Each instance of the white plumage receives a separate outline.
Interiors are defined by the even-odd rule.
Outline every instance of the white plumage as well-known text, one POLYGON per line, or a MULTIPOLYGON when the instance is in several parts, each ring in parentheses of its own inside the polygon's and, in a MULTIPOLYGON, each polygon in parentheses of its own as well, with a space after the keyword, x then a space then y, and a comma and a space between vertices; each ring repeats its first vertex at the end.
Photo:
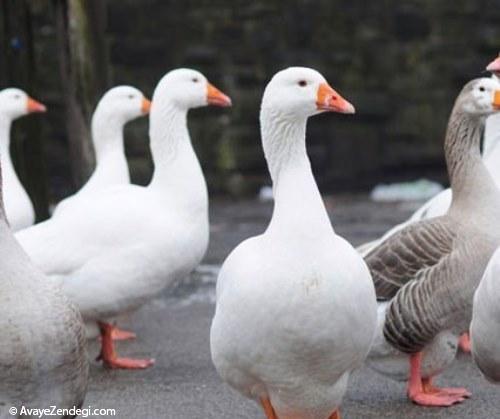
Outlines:
MULTIPOLYGON (((122 185, 109 187, 92 194, 92 199, 80 200, 68 210, 63 211, 53 219, 19 233, 17 237, 37 266, 47 273, 58 277, 67 295, 76 302, 86 321, 102 321, 137 308, 174 281, 189 274, 200 262, 208 246, 208 201, 206 185, 199 163, 192 147, 186 122, 188 109, 215 103, 227 106, 231 101, 208 83, 203 75, 193 70, 181 69, 172 71, 163 77, 155 89, 150 117, 150 137, 155 170, 150 186, 122 185)), ((104 357, 104 361, 111 367, 140 368, 150 365, 150 361, 138 363, 104 357)), ((103 351, 107 341, 103 336, 103 351)))
POLYGON ((91 199, 92 194, 113 185, 121 185, 130 183, 130 175, 124 149, 123 129, 125 124, 143 115, 149 113, 150 103, 137 88, 129 86, 118 86, 109 90, 100 100, 92 117, 92 138, 96 159, 96 167, 92 175, 83 187, 73 195, 62 200, 55 209, 53 216, 57 215, 61 210, 69 208, 73 205, 78 205, 79 200, 91 199))
POLYGON ((10 131, 12 122, 18 118, 33 112, 45 112, 45 106, 31 98, 22 90, 14 88, 10 88, 0 91, 0 160, 3 172, 4 192, 4 205, 6 214, 10 227, 14 232, 32 225, 35 220, 35 214, 33 205, 29 196, 17 175, 11 158, 10 141, 10 131))
POLYGON ((353 113, 354 108, 329 87, 322 76, 312 69, 291 68, 276 74, 266 88, 261 109, 261 128, 264 150, 274 184, 275 206, 271 223, 264 234, 244 241, 229 256, 224 263, 217 282, 217 307, 211 330, 212 359, 221 377, 244 395, 262 403, 269 418, 273 417, 271 411, 280 418, 326 419, 335 415, 345 392, 350 373, 362 363, 371 345, 376 323, 376 303, 373 285, 366 265, 349 243, 334 233, 312 173, 305 147, 305 130, 307 117, 325 109, 353 113))

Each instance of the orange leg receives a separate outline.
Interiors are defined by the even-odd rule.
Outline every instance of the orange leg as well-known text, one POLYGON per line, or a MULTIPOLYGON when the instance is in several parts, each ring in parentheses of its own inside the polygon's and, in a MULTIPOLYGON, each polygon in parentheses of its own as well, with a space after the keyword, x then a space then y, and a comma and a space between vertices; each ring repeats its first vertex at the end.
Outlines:
POLYGON ((470 393, 463 389, 440 389, 432 385, 431 379, 422 379, 421 374, 421 369, 422 353, 420 352, 410 356, 410 378, 408 384, 408 397, 415 403, 424 406, 435 406, 446 407, 464 401, 466 397, 470 397, 470 393))
POLYGON ((269 398, 262 398, 261 401, 262 406, 266 415, 266 418, 269 419, 278 419, 278 418, 270 401, 269 398))
POLYGON ((97 360, 102 360, 105 367, 113 369, 144 369, 154 364, 154 359, 141 359, 121 358, 117 356, 114 345, 112 334, 114 326, 104 322, 98 322, 101 334, 101 352, 97 360))
MULTIPOLYGON (((261 401, 262 406, 266 415, 266 419, 278 419, 278 418, 272 405, 269 399, 270 398, 262 398, 261 401)), ((330 419, 341 419, 340 410, 336 410, 329 418, 330 419)))
POLYGON ((463 353, 471 353, 471 343, 469 333, 464 333, 460 336, 459 341, 459 346, 463 353))

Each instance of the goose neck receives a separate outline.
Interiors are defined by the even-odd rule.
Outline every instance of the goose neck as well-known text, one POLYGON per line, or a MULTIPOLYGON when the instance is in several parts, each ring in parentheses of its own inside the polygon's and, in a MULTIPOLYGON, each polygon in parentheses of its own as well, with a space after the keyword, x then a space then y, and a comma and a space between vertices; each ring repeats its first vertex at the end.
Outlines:
POLYGON ((150 115, 150 144, 155 171, 153 177, 153 182, 155 183, 167 178, 175 170, 174 166, 178 165, 181 159, 191 146, 190 138, 187 126, 187 112, 176 107, 174 104, 162 104, 154 105, 150 115))
POLYGON ((102 160, 107 159, 111 156, 117 156, 124 155, 123 129, 125 122, 120 117, 97 112, 96 112, 92 119, 92 136, 96 157, 96 162, 98 166, 102 160))
POLYGON ((496 187, 482 160, 480 152, 480 142, 483 134, 485 117, 476 115, 472 115, 454 110, 449 121, 445 143, 445 155, 452 191, 453 189, 453 203, 469 201, 474 201, 478 198, 478 194, 483 195, 487 194, 491 191, 495 191, 496 187))
POLYGON ((3 115, 0 115, 0 162, 2 166, 3 174, 3 179, 8 179, 8 181, 13 183, 12 188, 15 187, 14 183, 19 183, 12 160, 10 151, 11 137, 11 131, 12 119, 8 118, 3 115))
POLYGON ((6 220, 4 204, 3 197, 3 183, 2 168, 0 163, 0 222, 5 222, 6 220))
POLYGON ((317 235, 318 231, 329 232, 333 231, 321 196, 316 183, 307 154, 305 140, 307 119, 290 118, 286 115, 282 115, 272 109, 263 108, 261 112, 261 133, 264 151, 273 183, 273 188, 275 204, 272 219, 268 231, 301 231, 299 227, 304 226, 303 232, 313 236, 317 235))
POLYGON ((208 209, 208 194, 202 170, 192 145, 187 125, 187 110, 180 109, 175 105, 168 103, 154 103, 150 116, 150 142, 154 168, 153 177, 149 188, 161 190, 164 196, 175 196, 172 202, 190 212, 200 212, 207 215, 208 209))
POLYGON ((495 180, 500 180, 500 114, 495 114, 487 118, 484 135, 483 152, 483 161, 495 180))
POLYGON ((11 130, 12 120, 4 115, 0 115, 0 152, 5 153, 5 152, 9 153, 10 143, 10 134, 11 130))
POLYGON ((5 209, 4 205, 3 192, 4 171, 7 167, 4 167, 10 163, 10 153, 9 149, 10 143, 10 139, 11 119, 5 116, 0 114, 0 223, 5 223, 6 221, 5 209))

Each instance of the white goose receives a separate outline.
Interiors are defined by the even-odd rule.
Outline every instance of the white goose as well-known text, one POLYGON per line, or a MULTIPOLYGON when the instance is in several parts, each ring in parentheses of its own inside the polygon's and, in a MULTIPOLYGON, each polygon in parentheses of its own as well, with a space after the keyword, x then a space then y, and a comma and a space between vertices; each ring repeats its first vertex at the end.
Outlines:
POLYGON ((0 328, 2 332, 0 343, 0 418, 14 417, 10 414, 10 408, 15 407, 21 418, 29 415, 20 415, 22 406, 32 409, 49 409, 54 405, 61 409, 68 409, 81 406, 86 394, 88 378, 88 362, 85 335, 82 319, 78 311, 62 293, 57 284, 45 277, 32 263, 14 238, 6 219, 2 202, 1 174, 0 177, 0 328))
MULTIPOLYGON (((387 232, 380 238, 362 245, 357 248, 364 255, 402 229, 411 224, 426 219, 434 218, 445 214, 449 209, 452 199, 452 193, 450 188, 444 190, 429 200, 424 204, 407 220, 395 226, 387 232)), ((500 186, 500 114, 494 114, 487 118, 484 135, 483 146, 483 160, 494 181, 500 186)), ((486 70, 492 73, 492 78, 496 80, 500 79, 500 56, 487 66, 486 70)))
POLYGON ((46 111, 46 107, 42 104, 29 97, 24 91, 16 88, 8 88, 0 91, 0 157, 3 170, 4 188, 4 202, 7 218, 13 231, 16 231, 29 226, 33 224, 35 220, 35 213, 31 200, 19 179, 16 173, 11 159, 10 148, 10 131, 13 120, 30 113, 46 111))
POLYGON ((323 76, 312 69, 295 67, 277 73, 267 86, 263 97, 260 118, 263 147, 274 185, 275 205, 271 222, 264 234, 244 241, 226 259, 217 281, 217 307, 211 330, 211 349, 213 362, 222 378, 244 395, 261 403, 269 419, 281 418, 323 419, 340 417, 338 411, 351 371, 360 365, 369 351, 376 325, 376 303, 372 281, 366 265, 352 246, 333 231, 307 157, 305 141, 306 124, 308 117, 324 111, 354 113, 354 108, 328 85, 323 76))
POLYGON ((123 185, 111 187, 93 195, 94 200, 83 200, 71 211, 64 211, 60 216, 18 234, 18 239, 37 265, 46 273, 59 276, 65 292, 78 306, 86 321, 99 321, 102 340, 101 358, 106 366, 113 368, 144 368, 152 364, 153 360, 137 360, 118 357, 114 350, 112 339, 113 327, 105 320, 135 309, 156 296, 160 291, 175 280, 189 274, 200 262, 207 248, 209 231, 207 190, 202 171, 191 144, 187 126, 187 114, 190 109, 208 105, 230 106, 230 99, 208 83, 202 73, 187 69, 177 69, 166 74, 155 89, 150 116, 150 140, 155 169, 150 186, 123 185))
POLYGON ((92 194, 112 185, 126 184, 130 182, 130 175, 124 150, 123 129, 125 124, 141 116, 149 113, 151 102, 137 89, 130 86, 118 86, 109 90, 100 100, 93 115, 91 124, 93 144, 96 156, 96 167, 92 175, 84 186, 76 193, 60 202, 56 208, 54 214, 71 205, 78 205, 78 200, 90 198, 92 194))
POLYGON ((499 303, 500 299, 500 249, 497 249, 490 261, 474 297, 473 314, 470 330, 471 340, 471 350, 474 361, 486 377, 493 382, 500 383, 500 307, 499 303))

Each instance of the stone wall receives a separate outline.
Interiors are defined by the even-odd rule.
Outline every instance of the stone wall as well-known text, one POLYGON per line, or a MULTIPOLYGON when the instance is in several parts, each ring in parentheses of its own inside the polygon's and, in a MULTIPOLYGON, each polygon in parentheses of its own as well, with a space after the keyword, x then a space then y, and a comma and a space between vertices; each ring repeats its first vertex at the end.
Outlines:
MULTIPOLYGON (((203 109, 193 112, 190 121, 191 134, 211 188, 214 192, 254 193, 268 178, 260 143, 258 120, 259 101, 265 84, 275 71, 291 65, 303 65, 317 68, 358 109, 355 116, 323 115, 310 120, 308 135, 309 150, 315 172, 324 190, 342 190, 369 186, 381 180, 392 180, 427 175, 445 179, 442 143, 447 118, 455 96, 464 82, 479 74, 500 49, 500 0, 411 1, 393 0, 304 0, 300 1, 266 0, 241 1, 219 0, 108 0, 107 38, 113 84, 133 84, 151 96, 155 84, 167 70, 184 65, 201 70, 209 79, 232 97, 234 106, 231 110, 203 109)), ((59 96, 56 47, 50 6, 44 1, 36 0, 35 34, 37 38, 37 52, 39 92, 53 109, 43 129, 47 161, 53 183, 64 189, 68 166, 64 156, 65 139, 60 118, 62 102, 59 96)), ((147 146, 147 120, 132 122, 127 128, 127 148, 135 181, 145 183, 149 179, 151 167, 147 146)))

